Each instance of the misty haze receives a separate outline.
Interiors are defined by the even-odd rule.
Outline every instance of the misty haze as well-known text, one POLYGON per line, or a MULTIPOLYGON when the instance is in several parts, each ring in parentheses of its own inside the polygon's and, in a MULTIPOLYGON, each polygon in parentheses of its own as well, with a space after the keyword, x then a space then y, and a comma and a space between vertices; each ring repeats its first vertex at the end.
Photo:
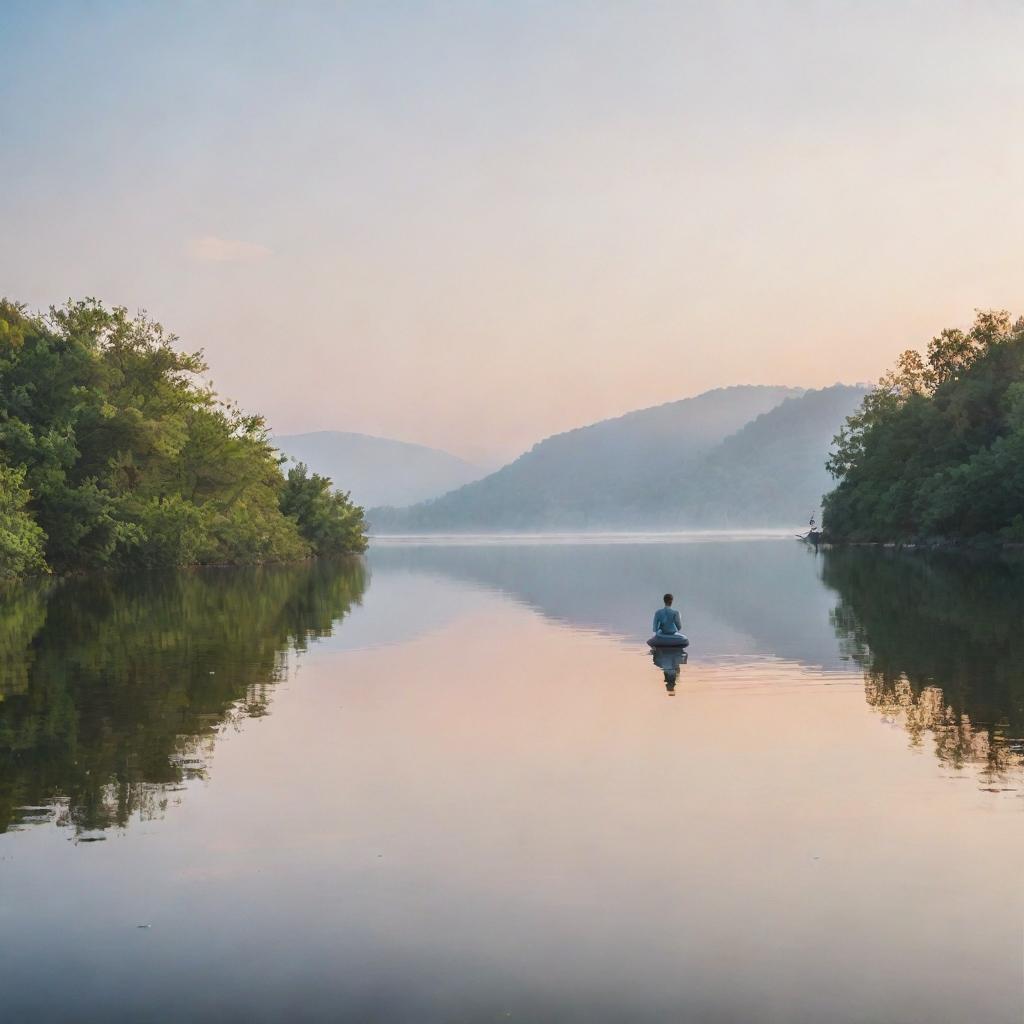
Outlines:
POLYGON ((1021 1024, 1024 1013, 1024 304, 1021 112, 1024 9, 1008 3, 779 0, 536 3, 102 0, 0 3, 0 218, 0 646, 0 982, 3 1022, 262 1024, 1021 1024))

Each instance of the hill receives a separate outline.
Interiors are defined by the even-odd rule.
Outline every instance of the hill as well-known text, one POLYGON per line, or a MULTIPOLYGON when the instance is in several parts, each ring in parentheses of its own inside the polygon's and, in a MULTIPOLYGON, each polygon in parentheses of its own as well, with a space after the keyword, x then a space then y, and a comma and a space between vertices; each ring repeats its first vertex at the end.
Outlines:
POLYGON ((855 411, 866 393, 865 387, 836 385, 788 399, 744 426, 703 457, 697 467, 670 483, 662 502, 652 501, 652 508, 669 507, 688 526, 724 528, 781 525, 800 526, 834 483, 825 465, 832 441, 847 417, 855 411))
POLYGON ((648 524, 671 518, 673 494, 658 494, 664 479, 682 480, 686 471, 736 430, 803 391, 785 387, 739 386, 710 391, 698 396, 638 411, 550 437, 501 470, 435 500, 406 509, 374 509, 370 520, 378 532, 595 528, 648 524))
POLYGON ((274 442, 282 452, 298 462, 303 462, 313 471, 342 484, 355 502, 363 506, 382 505, 409 505, 444 494, 482 476, 482 469, 447 452, 415 444, 350 432, 322 431, 302 434, 277 436, 274 442))

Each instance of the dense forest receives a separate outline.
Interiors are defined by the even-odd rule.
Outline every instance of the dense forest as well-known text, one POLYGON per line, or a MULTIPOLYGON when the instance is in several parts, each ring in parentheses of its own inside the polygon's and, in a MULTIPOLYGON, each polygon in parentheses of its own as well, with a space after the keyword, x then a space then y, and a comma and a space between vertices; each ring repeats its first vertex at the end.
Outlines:
POLYGON ((856 541, 1024 542, 1024 317, 1012 323, 1006 311, 982 311, 969 331, 946 329, 929 344, 926 355, 910 349, 870 393, 839 434, 828 468, 839 483, 825 499, 824 526, 830 539, 856 541))
POLYGON ((0 577, 106 568, 151 568, 200 563, 246 564, 359 551, 365 547, 362 511, 326 479, 299 465, 284 473, 263 419, 222 401, 201 378, 206 369, 200 354, 179 351, 176 338, 142 313, 132 318, 122 306, 108 310, 94 300, 71 302, 42 316, 30 315, 23 306, 0 299, 0 577))

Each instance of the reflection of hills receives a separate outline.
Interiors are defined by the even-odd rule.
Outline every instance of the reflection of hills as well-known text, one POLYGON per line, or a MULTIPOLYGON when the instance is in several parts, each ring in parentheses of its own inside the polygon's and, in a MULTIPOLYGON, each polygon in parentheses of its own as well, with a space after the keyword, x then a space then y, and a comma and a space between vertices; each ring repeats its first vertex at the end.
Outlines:
POLYGON ((841 597, 833 615, 835 631, 848 655, 864 668, 867 701, 887 716, 903 723, 916 745, 929 736, 941 761, 957 768, 969 763, 982 769, 984 777, 995 778, 1022 765, 1024 708, 1024 564, 1002 559, 982 561, 949 554, 896 553, 874 549, 837 550, 824 554, 823 579, 841 597))
POLYGON ((264 714, 270 686, 281 678, 288 649, 304 649, 310 639, 327 635, 365 590, 365 574, 361 564, 320 562, 293 566, 201 571, 130 578, 95 578, 48 585, 11 587, 0 598, 0 831, 34 815, 68 821, 81 830, 126 824, 132 813, 159 813, 170 787, 204 771, 203 751, 227 720, 264 714))
POLYGON ((792 540, 705 541, 685 543, 620 542, 610 543, 485 545, 374 546, 370 562, 375 568, 438 573, 501 591, 553 619, 639 641, 649 635, 650 618, 666 589, 674 592, 695 651, 703 658, 744 653, 767 653, 816 666, 839 667, 841 663, 829 621, 831 602, 819 579, 811 554, 792 540))

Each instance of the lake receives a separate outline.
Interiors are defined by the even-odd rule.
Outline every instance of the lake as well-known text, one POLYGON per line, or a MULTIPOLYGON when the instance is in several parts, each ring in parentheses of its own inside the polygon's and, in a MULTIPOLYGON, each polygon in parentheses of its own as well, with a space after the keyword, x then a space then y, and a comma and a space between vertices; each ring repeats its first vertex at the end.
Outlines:
POLYGON ((27 584, 0 591, 0 984, 5 1021, 105 1021, 600 1022, 1019 1023, 1024 1011, 1024 743, 1024 570, 1020 562, 863 549, 816 553, 792 540, 769 537, 623 537, 378 542, 365 561, 27 584), (653 656, 643 641, 664 590, 673 590, 691 645, 687 657, 653 656))

